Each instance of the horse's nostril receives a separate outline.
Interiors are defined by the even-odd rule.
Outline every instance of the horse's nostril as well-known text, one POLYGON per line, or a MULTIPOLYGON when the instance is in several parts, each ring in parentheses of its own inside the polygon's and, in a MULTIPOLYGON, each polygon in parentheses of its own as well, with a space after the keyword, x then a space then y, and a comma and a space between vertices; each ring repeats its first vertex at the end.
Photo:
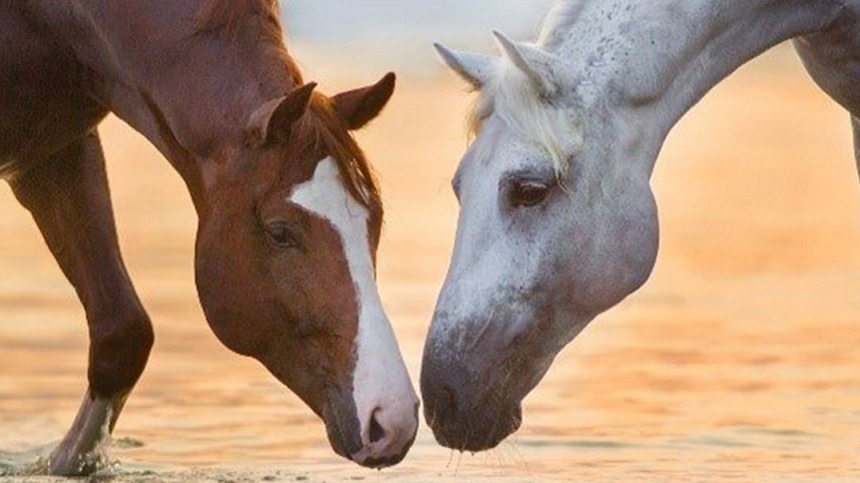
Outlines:
POLYGON ((384 430, 377 420, 375 412, 371 417, 369 430, 369 434, 370 442, 374 443, 381 440, 385 437, 385 432, 384 430))

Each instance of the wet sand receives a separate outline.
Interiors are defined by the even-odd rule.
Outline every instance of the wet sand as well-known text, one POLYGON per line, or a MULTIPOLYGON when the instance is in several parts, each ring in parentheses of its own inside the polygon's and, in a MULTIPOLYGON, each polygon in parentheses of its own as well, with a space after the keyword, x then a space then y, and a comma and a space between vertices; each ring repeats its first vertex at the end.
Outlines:
MULTIPOLYGON (((203 319, 193 285, 194 213, 180 179, 146 141, 113 118, 102 126, 123 249, 130 272, 156 326, 157 340, 150 364, 118 423, 116 438, 128 438, 111 453, 122 462, 118 480, 142 481, 377 480, 479 479, 540 480, 713 479, 860 478, 860 192, 847 117, 807 80, 796 61, 782 52, 748 66, 710 95, 673 132, 657 165, 653 182, 660 207, 661 251, 655 272, 647 287, 599 319, 563 352, 542 384, 526 401, 524 426, 516 436, 488 454, 457 455, 436 445, 425 425, 407 461, 383 473, 361 469, 332 454, 322 425, 303 404, 253 361, 231 354, 217 342, 203 319)), ((386 114, 359 136, 380 176, 388 212, 378 271, 382 295, 416 384, 423 341, 453 241, 457 207, 448 183, 466 143, 462 119, 469 101, 458 82, 445 76, 435 80, 404 80, 386 114)), ((20 453, 59 439, 70 424, 85 388, 86 338, 83 312, 24 211, 3 184, 0 195, 0 450, 20 453)), ((312 57, 302 58, 327 92, 352 87, 371 78, 350 79, 312 57)))

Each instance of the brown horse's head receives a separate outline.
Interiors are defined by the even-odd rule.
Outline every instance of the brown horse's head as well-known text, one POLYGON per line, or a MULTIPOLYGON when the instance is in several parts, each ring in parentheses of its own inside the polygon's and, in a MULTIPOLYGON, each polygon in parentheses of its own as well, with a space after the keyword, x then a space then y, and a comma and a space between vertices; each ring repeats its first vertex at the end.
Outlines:
POLYGON ((201 218, 197 243, 196 272, 198 290, 209 324, 222 342, 235 352, 256 358, 324 419, 332 447, 341 455, 367 466, 384 466, 400 462, 416 436, 418 403, 375 285, 375 258, 382 222, 382 204, 367 162, 348 131, 359 129, 378 115, 394 91, 394 77, 391 73, 375 85, 329 98, 314 92, 312 83, 260 106, 230 152, 221 153, 214 175, 208 175, 209 210, 201 218))

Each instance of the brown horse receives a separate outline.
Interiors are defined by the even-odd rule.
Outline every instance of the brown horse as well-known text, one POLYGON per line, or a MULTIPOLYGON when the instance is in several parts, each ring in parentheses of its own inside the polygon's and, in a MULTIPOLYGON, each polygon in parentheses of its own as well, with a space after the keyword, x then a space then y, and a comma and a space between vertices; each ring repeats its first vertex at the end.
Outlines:
POLYGON ((118 245, 97 125, 111 111, 142 133, 161 151, 185 181, 199 218, 196 252, 196 281, 202 306, 214 334, 232 351, 258 359, 274 376, 298 394, 324 421, 334 451, 365 466, 379 467, 399 463, 412 444, 417 430, 417 400, 375 286, 375 257, 383 217, 379 193, 365 157, 349 133, 375 119, 395 90, 392 73, 375 85, 329 97, 314 92, 315 84, 305 84, 285 48, 275 0, 156 0, 146 1, 73 0, 0 2, 0 158, 0 176, 9 182, 16 197, 32 214, 54 256, 85 306, 90 336, 88 391, 74 425, 50 458, 49 472, 60 475, 87 474, 97 466, 91 455, 108 427, 112 431, 125 401, 145 367, 153 341, 153 329, 126 272, 118 245))

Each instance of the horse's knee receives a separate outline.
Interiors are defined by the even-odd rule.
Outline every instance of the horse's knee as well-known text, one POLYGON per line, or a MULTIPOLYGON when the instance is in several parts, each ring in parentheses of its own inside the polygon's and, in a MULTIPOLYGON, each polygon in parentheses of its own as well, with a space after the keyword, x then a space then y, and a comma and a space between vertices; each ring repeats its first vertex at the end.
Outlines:
POLYGON ((146 366, 154 341, 154 333, 149 317, 143 309, 126 311, 124 314, 105 317, 90 323, 90 348, 88 377, 91 389, 96 396, 109 398, 130 391, 136 383, 146 366))

